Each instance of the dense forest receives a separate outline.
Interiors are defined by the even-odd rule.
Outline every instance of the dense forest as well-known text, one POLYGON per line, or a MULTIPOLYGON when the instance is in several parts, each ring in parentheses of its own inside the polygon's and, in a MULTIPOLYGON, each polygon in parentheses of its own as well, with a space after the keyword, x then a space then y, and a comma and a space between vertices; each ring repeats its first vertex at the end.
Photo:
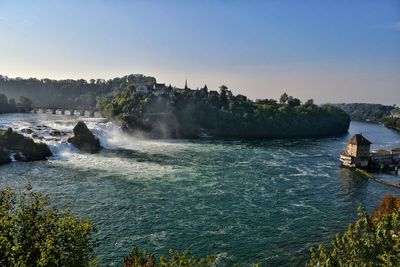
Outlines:
POLYGON ((396 130, 400 131, 400 108, 395 106, 391 106, 378 104, 356 103, 345 104, 344 102, 340 104, 334 104, 334 106, 338 107, 345 111, 350 116, 352 120, 365 121, 370 122, 383 123, 387 127, 396 130))
POLYGON ((163 94, 159 95, 152 93, 147 94, 137 93, 135 86, 128 86, 125 90, 111 96, 103 96, 98 103, 103 115, 120 122, 125 130, 132 132, 140 132, 145 135, 153 137, 190 138, 209 135, 214 137, 265 138, 317 137, 339 135, 346 133, 348 129, 350 119, 348 115, 340 109, 330 105, 316 106, 311 99, 302 104, 299 99, 283 94, 278 101, 273 99, 266 99, 253 101, 242 95, 235 95, 225 86, 221 86, 219 91, 209 91, 207 86, 199 90, 183 89, 175 89, 168 87, 163 94))
POLYGON ((389 128, 399 131, 400 131, 400 118, 398 117, 389 117, 384 119, 384 125, 389 128))
POLYGON ((10 113, 17 112, 17 105, 20 106, 27 107, 25 108, 30 108, 32 104, 31 100, 29 98, 22 96, 19 97, 19 99, 18 103, 16 102, 14 98, 12 98, 8 99, 6 95, 2 94, 0 94, 0 114, 5 113, 10 113))
POLYGON ((76 80, 69 79, 65 80, 38 79, 34 78, 23 79, 21 78, 11 78, 0 75, 0 93, 7 95, 10 98, 17 98, 20 96, 25 96, 31 99, 34 107, 59 108, 92 108, 96 106, 96 100, 97 96, 113 92, 117 92, 130 84, 137 85, 142 84, 146 85, 155 83, 155 78, 136 74, 108 80, 100 79, 92 79, 88 81, 82 79, 76 80))
POLYGON ((335 106, 340 108, 350 115, 351 119, 361 121, 382 122, 383 119, 391 115, 391 112, 396 108, 393 106, 383 105, 379 104, 359 103, 350 103, 348 104, 343 103, 339 104, 334 104, 335 106))

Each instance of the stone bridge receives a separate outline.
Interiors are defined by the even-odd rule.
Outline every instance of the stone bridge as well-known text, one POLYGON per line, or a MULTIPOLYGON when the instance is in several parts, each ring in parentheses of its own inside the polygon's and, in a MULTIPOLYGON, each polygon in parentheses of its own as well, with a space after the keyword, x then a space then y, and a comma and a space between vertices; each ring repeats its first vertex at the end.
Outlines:
POLYGON ((30 108, 30 110, 21 110, 21 112, 45 113, 57 114, 64 115, 71 115, 71 116, 75 115, 84 116, 95 117, 95 113, 99 111, 98 109, 92 108, 65 108, 45 107, 32 107, 34 108, 30 108))

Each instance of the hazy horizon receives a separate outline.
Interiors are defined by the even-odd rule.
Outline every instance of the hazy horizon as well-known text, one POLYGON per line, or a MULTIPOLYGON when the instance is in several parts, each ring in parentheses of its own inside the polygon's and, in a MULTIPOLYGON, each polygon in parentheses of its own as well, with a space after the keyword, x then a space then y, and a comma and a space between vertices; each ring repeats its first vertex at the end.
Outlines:
POLYGON ((160 82, 183 88, 186 77, 191 88, 207 86, 216 90, 221 84, 227 85, 235 94, 244 94, 252 98, 278 98, 282 91, 305 100, 313 97, 317 103, 358 102, 392 104, 400 104, 400 5, 398 1, 338 1, 334 2, 305 1, 301 3, 293 1, 155 1, 68 1, 63 2, 41 1, 0 1, 0 32, 2 36, 0 44, 0 74, 11 77, 65 79, 107 79, 138 73, 155 77, 160 82))

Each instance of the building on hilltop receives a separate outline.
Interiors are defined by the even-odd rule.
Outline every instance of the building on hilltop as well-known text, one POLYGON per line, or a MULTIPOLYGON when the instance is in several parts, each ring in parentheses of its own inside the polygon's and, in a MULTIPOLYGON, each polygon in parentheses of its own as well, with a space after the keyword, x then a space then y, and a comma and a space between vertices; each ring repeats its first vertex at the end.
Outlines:
POLYGON ((343 166, 350 167, 368 167, 370 156, 370 146, 372 143, 368 140, 361 134, 355 134, 351 139, 347 141, 347 150, 342 152, 340 155, 340 160, 343 166))
POLYGON ((187 79, 185 79, 185 85, 184 89, 187 90, 189 89, 187 83, 187 79))
POLYGON ((146 86, 144 85, 139 85, 141 86, 137 87, 136 92, 140 94, 147 94, 148 92, 148 90, 146 86))
POLYGON ((164 90, 166 87, 165 83, 155 83, 153 86, 153 90, 164 90))

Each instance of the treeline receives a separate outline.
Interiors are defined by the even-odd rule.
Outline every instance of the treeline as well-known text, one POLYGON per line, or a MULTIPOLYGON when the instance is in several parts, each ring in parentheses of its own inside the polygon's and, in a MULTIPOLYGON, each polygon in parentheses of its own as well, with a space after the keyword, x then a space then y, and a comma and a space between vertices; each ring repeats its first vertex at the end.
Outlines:
POLYGON ((400 118, 398 117, 387 117, 389 118, 385 118, 384 121, 383 120, 385 126, 392 129, 399 131, 400 131, 400 118))
POLYGON ((125 90, 115 95, 99 99, 99 106, 103 115, 121 122, 124 128, 129 131, 140 131, 152 137, 192 138, 204 135, 210 135, 214 137, 253 138, 271 138, 318 137, 340 135, 347 132, 350 119, 348 115, 340 109, 330 105, 316 106, 311 98, 303 104, 299 99, 283 94, 278 101, 273 99, 265 99, 253 101, 242 95, 235 95, 225 86, 221 86, 219 91, 209 91, 207 87, 198 90, 180 89, 171 90, 162 95, 135 93, 135 86, 128 86, 125 90))
POLYGON ((396 105, 391 106, 378 104, 356 103, 345 104, 344 102, 340 104, 335 104, 333 105, 340 108, 344 111, 350 116, 352 120, 365 121, 370 122, 383 123, 385 127, 400 131, 400 108, 395 106, 396 105))
POLYGON ((12 113, 17 112, 17 105, 20 106, 22 106, 29 109, 31 107, 32 103, 30 99, 26 97, 22 96, 19 97, 19 100, 17 104, 14 98, 12 98, 8 99, 6 95, 2 94, 0 94, 0 114, 5 113, 12 113))
POLYGON ((360 103, 348 103, 350 104, 342 103, 338 104, 334 104, 335 106, 340 108, 350 115, 351 119, 361 121, 382 122, 383 119, 391 115, 391 113, 395 108, 395 106, 391 106, 378 104, 360 103))
POLYGON ((42 79, 30 78, 26 79, 18 78, 11 78, 0 75, 0 92, 11 98, 16 98, 23 95, 31 99, 34 106, 40 107, 69 108, 92 108, 96 106, 96 98, 100 95, 106 94, 112 92, 117 92, 130 84, 134 85, 155 83, 155 78, 136 74, 108 80, 100 79, 92 79, 88 81, 82 79, 76 80, 70 79, 62 80, 42 79))

